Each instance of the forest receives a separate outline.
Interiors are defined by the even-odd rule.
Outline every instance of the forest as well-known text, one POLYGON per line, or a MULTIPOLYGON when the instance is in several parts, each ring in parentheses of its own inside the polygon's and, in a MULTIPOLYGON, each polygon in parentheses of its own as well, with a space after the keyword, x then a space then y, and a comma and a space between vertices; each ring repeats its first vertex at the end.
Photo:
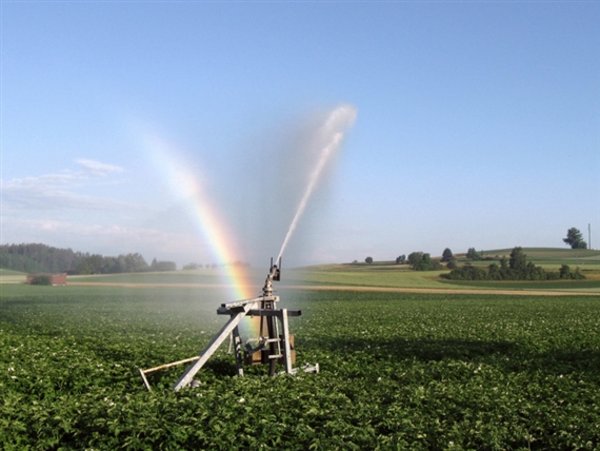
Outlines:
POLYGON ((9 244, 0 245, 0 267, 7 269, 29 273, 43 272, 48 273, 91 274, 104 274, 176 270, 175 262, 153 260, 149 265, 140 253, 121 254, 115 257, 79 252, 68 249, 62 249, 39 243, 9 244))

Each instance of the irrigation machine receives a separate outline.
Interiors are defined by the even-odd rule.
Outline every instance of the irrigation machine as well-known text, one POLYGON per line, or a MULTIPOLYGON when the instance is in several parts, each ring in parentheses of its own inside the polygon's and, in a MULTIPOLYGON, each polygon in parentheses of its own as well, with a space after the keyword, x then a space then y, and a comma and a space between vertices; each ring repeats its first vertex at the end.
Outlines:
MULTIPOLYGON (((174 386, 174 390, 178 391, 185 387, 197 387, 196 375, 209 359, 226 340, 230 338, 230 348, 235 356, 238 376, 244 376, 244 365, 268 365, 270 377, 279 374, 295 374, 300 370, 294 367, 296 354, 294 343, 294 336, 290 334, 288 318, 300 316, 302 311, 277 308, 280 297, 273 292, 273 282, 280 280, 281 272, 281 256, 276 265, 271 258, 270 268, 260 295, 254 298, 238 300, 222 304, 217 310, 217 315, 226 315, 230 318, 199 355, 147 369, 138 369, 146 389, 152 390, 147 376, 152 373, 185 364, 190 364, 174 386), (259 317, 259 337, 250 337, 244 344, 239 331, 239 326, 244 317, 259 317), (283 371, 277 371, 280 365, 284 367, 283 371)), ((319 364, 304 366, 300 371, 319 373, 319 364)))

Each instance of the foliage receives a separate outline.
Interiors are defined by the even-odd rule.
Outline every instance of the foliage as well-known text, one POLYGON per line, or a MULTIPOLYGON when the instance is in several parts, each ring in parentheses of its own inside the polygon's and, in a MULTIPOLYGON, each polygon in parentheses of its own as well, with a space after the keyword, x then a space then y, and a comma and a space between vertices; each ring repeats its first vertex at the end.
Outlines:
POLYGON ((55 273, 64 272, 75 267, 76 262, 82 255, 69 249, 60 249, 37 243, 31 244, 6 244, 0 245, 0 267, 28 273, 41 272, 55 273))
POLYGON ((171 261, 158 261, 155 259, 153 259, 150 266, 150 270, 153 271, 175 271, 177 268, 176 263, 171 261))
POLYGON ((469 248, 467 252, 466 257, 471 260, 480 260, 482 259, 482 255, 479 251, 478 253, 475 248, 469 248))
POLYGON ((402 254, 403 255, 398 256, 395 261, 396 264, 404 264, 406 261, 406 255, 402 254))
POLYGON ((59 273, 66 272, 70 274, 104 274, 146 271, 150 268, 140 253, 132 253, 115 257, 77 252, 67 249, 62 249, 40 244, 9 244, 0 246, 0 267, 25 272, 38 272, 59 273))
POLYGON ((567 232, 567 237, 562 240, 567 244, 570 245, 572 249, 587 249, 587 243, 583 239, 582 233, 576 228, 572 226, 567 232))
POLYGON ((31 285, 51 285, 51 276, 47 274, 35 274, 30 276, 29 275, 28 283, 31 285))
POLYGON ((452 252, 451 249, 447 248, 445 248, 442 254, 441 262, 447 262, 451 261, 454 257, 452 252))
POLYGON ((441 265, 436 261, 432 260, 430 254, 421 252, 412 252, 408 257, 408 262, 414 270, 418 271, 422 271, 437 270, 441 269, 441 265))
POLYGON ((510 258, 507 263, 506 258, 502 258, 499 266, 495 263, 489 265, 487 269, 466 264, 462 267, 453 269, 450 273, 441 275, 442 277, 453 280, 542 280, 565 279, 583 279, 586 277, 577 268, 575 272, 571 271, 568 265, 562 265, 559 272, 553 272, 545 271, 541 266, 537 266, 531 262, 527 262, 527 257, 524 253, 521 247, 516 247, 511 251, 510 258))
POLYGON ((320 374, 267 378, 256 367, 244 378, 234 377, 233 357, 223 352, 200 373, 201 387, 174 393, 169 388, 183 370, 179 368, 151 378, 155 389, 151 394, 143 388, 137 369, 194 355, 222 325, 214 313, 215 293, 201 297, 202 291, 151 289, 70 288, 59 292, 45 287, 8 286, 0 299, 0 360, 6 364, 0 371, 0 449, 15 449, 495 449, 593 449, 600 441, 600 303, 597 299, 573 296, 564 298, 448 295, 402 295, 386 293, 331 292, 314 294, 297 291, 286 301, 303 310, 303 316, 291 322, 300 362, 320 362, 320 374))
POLYGON ((365 258, 365 263, 370 264, 374 263, 373 262, 373 258, 369 256, 365 258))

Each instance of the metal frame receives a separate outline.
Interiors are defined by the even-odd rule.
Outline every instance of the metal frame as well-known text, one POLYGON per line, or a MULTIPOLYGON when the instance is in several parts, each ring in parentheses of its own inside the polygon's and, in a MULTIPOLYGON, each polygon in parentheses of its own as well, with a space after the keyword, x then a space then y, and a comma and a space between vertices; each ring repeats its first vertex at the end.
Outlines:
MULTIPOLYGON (((292 350, 290 342, 289 325, 288 317, 293 316, 301 316, 301 310, 275 309, 276 304, 279 300, 279 296, 273 295, 272 282, 280 280, 280 269, 271 259, 271 266, 270 271, 266 278, 262 296, 222 304, 217 310, 217 314, 231 316, 227 322, 199 355, 147 369, 139 369, 143 382, 147 389, 151 391, 151 387, 146 376, 154 372, 182 364, 191 363, 174 386, 174 390, 178 391, 192 384, 195 376, 226 339, 231 336, 236 360, 237 372, 239 376, 243 376, 244 352, 238 326, 244 317, 260 317, 260 328, 259 347, 252 352, 259 350, 264 353, 269 364, 269 374, 273 377, 276 373, 277 362, 283 362, 285 374, 295 374, 298 370, 292 367, 292 350), (279 326, 283 329, 280 335, 279 326)), ((310 372, 319 372, 319 364, 315 366, 306 366, 303 371, 310 372)))

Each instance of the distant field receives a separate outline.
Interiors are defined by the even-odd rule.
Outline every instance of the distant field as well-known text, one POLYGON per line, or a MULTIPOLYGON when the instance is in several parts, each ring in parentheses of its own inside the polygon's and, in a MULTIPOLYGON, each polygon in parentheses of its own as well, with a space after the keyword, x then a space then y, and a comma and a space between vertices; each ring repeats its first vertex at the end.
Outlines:
MULTIPOLYGON (((530 260, 546 269, 557 271, 562 264, 580 268, 587 280, 579 280, 536 282, 465 282, 449 281, 438 277, 448 270, 419 272, 411 270, 407 265, 397 265, 392 262, 377 262, 373 264, 340 264, 324 265, 295 269, 283 268, 282 279, 282 286, 304 287, 308 288, 339 287, 374 288, 408 290, 432 290, 447 291, 458 290, 519 291, 576 292, 600 295, 600 251, 541 248, 525 248, 524 251, 530 260)), ((199 286, 228 287, 232 282, 221 269, 200 269, 191 271, 161 272, 81 276, 69 276, 68 283, 72 285, 97 284, 128 286, 150 286, 175 285, 192 287, 199 286)), ((264 270, 260 268, 249 268, 250 292, 259 294, 264 279, 264 270)), ((2 270, 0 274, 1 283, 22 283, 25 279, 25 274, 2 270)), ((509 256, 511 249, 485 251, 484 256, 509 256)), ((489 260, 473 261, 473 265, 486 266, 494 262, 489 260)), ((464 263, 464 257, 459 257, 459 264, 464 263)))
POLYGON ((69 280, 75 282, 96 282, 122 284, 215 284, 222 283, 224 276, 222 273, 216 270, 195 270, 193 271, 154 272, 115 274, 70 276, 69 280))
MULTIPOLYGON (((524 248, 523 250, 529 260, 546 268, 560 267, 560 265, 565 264, 575 267, 579 266, 582 270, 587 269, 600 271, 600 251, 583 249, 540 248, 524 248)), ((482 252, 484 257, 496 257, 496 256, 509 258, 512 249, 501 249, 497 250, 491 250, 482 252)))
POLYGON ((26 274, 21 272, 15 271, 8 269, 0 268, 0 284, 4 284, 8 283, 12 284, 17 283, 21 283, 25 282, 26 278, 26 274))
MULTIPOLYGON (((298 283, 303 283, 309 285, 320 285, 370 287, 380 287, 410 289, 427 289, 445 291, 472 289, 481 289, 497 291, 513 290, 526 292, 532 290, 538 291, 569 292, 576 292, 600 295, 600 279, 597 272, 591 270, 587 280, 562 280, 543 282, 512 281, 500 282, 487 281, 483 282, 466 282, 448 281, 438 277, 446 271, 413 271, 404 265, 373 265, 331 265, 308 268, 291 275, 292 279, 296 277, 298 283)), ((285 278, 285 283, 290 283, 289 278, 285 278)))
MULTIPOLYGON (((535 260, 560 259, 588 259, 595 260, 600 263, 600 251, 596 250, 582 249, 544 248, 526 248, 522 248, 529 257, 535 260)), ((509 256, 512 249, 499 249, 497 250, 489 250, 483 252, 484 256, 488 256, 503 255, 507 257, 509 256)))
POLYGON ((439 280, 439 275, 447 271, 436 271, 418 272, 410 270, 406 265, 401 266, 395 265, 374 265, 329 265, 292 271, 285 274, 285 283, 303 283, 311 285, 323 284, 332 285, 368 286, 412 288, 443 288, 444 284, 439 280))

